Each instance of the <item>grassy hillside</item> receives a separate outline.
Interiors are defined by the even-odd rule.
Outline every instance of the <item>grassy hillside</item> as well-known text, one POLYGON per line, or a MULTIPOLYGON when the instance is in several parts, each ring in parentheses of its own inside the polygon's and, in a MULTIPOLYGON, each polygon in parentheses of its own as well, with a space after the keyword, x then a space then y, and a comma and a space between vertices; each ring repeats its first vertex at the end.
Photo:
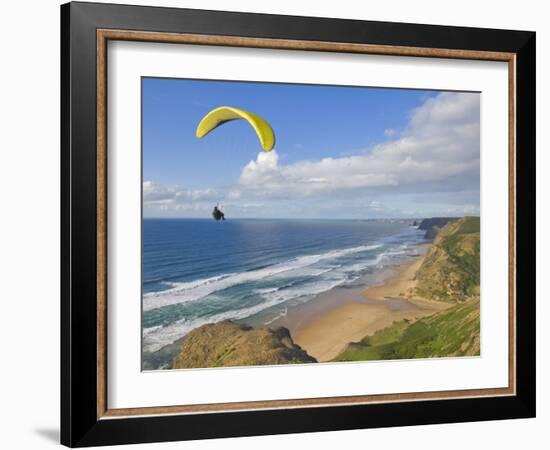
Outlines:
POLYGON ((480 355, 480 307, 479 299, 470 299, 443 311, 417 321, 411 324, 407 321, 396 322, 391 326, 363 339, 357 343, 350 343, 345 351, 333 360, 336 361, 353 361, 405 359, 453 356, 480 355))
POLYGON ((439 232, 424 262, 416 275, 417 281, 415 292, 418 296, 433 300, 446 301, 463 301, 471 297, 479 296, 480 276, 480 217, 466 217, 457 221, 451 222, 444 226, 439 232))

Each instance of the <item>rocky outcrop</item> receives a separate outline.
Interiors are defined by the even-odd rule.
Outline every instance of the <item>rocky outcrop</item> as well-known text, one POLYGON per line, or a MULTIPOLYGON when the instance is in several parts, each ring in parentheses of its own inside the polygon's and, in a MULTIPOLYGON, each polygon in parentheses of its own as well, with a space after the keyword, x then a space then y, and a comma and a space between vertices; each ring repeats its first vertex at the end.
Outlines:
POLYGON ((418 227, 418 229, 422 230, 426 230, 425 239, 433 240, 437 235, 440 229, 444 227, 449 222, 458 220, 457 218, 445 217, 436 217, 432 218, 423 219, 418 227))
POLYGON ((193 330, 185 338, 181 344, 179 354, 174 358, 172 366, 174 369, 183 368, 195 368, 262 365, 273 365, 317 362, 316 360, 294 343, 287 328, 281 327, 273 328, 256 328, 228 321, 223 321, 217 323, 204 325, 193 330))

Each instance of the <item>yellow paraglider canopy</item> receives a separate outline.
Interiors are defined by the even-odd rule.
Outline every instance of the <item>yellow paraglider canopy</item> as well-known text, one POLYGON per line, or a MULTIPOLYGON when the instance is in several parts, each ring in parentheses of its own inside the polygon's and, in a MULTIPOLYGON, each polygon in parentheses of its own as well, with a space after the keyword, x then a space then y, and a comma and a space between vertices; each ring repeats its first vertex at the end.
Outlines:
POLYGON ((239 109, 227 106, 222 106, 211 111, 203 117, 198 126, 196 132, 196 137, 201 138, 223 123, 233 120, 244 119, 253 127, 260 141, 262 148, 267 152, 271 151, 275 144, 275 136, 271 127, 263 118, 253 113, 239 109))

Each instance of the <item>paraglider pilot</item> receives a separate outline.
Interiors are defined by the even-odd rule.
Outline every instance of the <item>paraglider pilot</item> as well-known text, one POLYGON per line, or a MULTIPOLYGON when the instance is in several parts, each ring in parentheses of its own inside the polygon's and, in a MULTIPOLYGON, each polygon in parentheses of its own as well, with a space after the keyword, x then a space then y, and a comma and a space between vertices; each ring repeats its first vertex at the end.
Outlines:
POLYGON ((215 205, 212 214, 214 219, 218 221, 221 220, 225 220, 225 217, 223 212, 219 209, 217 205, 215 205))

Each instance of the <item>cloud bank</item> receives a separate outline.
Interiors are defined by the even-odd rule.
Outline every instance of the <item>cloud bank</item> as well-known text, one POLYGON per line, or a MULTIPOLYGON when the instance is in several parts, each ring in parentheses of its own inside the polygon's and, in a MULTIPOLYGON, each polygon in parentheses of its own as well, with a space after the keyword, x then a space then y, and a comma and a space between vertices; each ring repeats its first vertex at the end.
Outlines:
POLYGON ((435 98, 430 99, 412 113, 409 126, 399 138, 377 145, 370 153, 338 158, 326 158, 319 161, 303 161, 288 165, 281 165, 276 151, 259 153, 255 161, 251 161, 243 168, 239 181, 239 187, 244 190, 256 190, 260 188, 270 191, 282 191, 306 195, 323 192, 388 186, 409 185, 441 180, 452 177, 479 173, 479 96, 470 94, 443 93, 435 98))
MULTIPOLYGON (((463 205, 456 205, 456 194, 450 207, 458 215, 465 213, 476 214, 479 210, 480 141, 480 109, 479 94, 463 93, 442 93, 428 100, 411 112, 408 125, 402 130, 386 130, 386 141, 366 150, 358 151, 355 155, 283 164, 276 151, 258 153, 257 157, 244 166, 235 184, 223 190, 210 188, 193 190, 182 187, 167 187, 145 180, 143 188, 145 210, 210 211, 213 202, 220 201, 235 208, 239 214, 253 214, 255 209, 269 207, 276 211, 299 211, 304 204, 326 203, 318 208, 322 210, 333 203, 336 208, 344 203, 355 205, 369 215, 414 215, 416 210, 399 208, 399 197, 430 193, 439 195, 443 191, 456 193, 467 190, 470 194, 463 205), (383 202, 372 198, 372 193, 383 197, 387 192, 394 192, 397 208, 391 205, 392 199, 385 198, 383 202)), ((328 211, 322 211, 318 214, 332 216, 328 211)), ((340 149, 333 149, 336 155, 340 149)))

